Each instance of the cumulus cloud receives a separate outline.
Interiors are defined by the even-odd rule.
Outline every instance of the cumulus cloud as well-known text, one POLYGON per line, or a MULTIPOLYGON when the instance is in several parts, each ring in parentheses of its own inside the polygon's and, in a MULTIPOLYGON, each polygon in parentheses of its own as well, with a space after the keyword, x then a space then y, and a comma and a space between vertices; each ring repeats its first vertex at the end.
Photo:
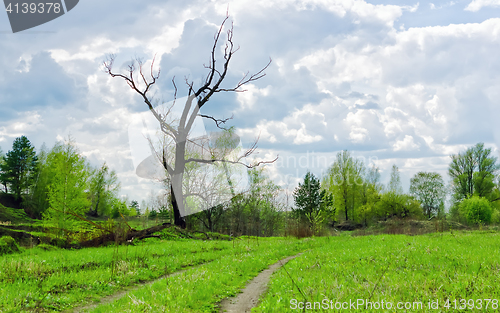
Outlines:
POLYGON ((393 145, 394 151, 398 151, 400 150, 407 151, 418 150, 419 146, 419 145, 415 143, 413 137, 408 135, 405 135, 404 139, 398 141, 393 145))
POLYGON ((474 1, 470 2, 464 10, 469 11, 476 12, 480 10, 481 8, 486 7, 500 7, 500 1, 498 0, 472 0, 474 1))
MULTIPOLYGON (((255 73, 272 60, 264 78, 246 86, 247 92, 220 94, 213 97, 202 112, 220 118, 234 116, 232 122, 245 143, 251 143, 260 134, 258 157, 273 159, 275 155, 300 157, 308 153, 332 155, 343 149, 353 150, 357 154, 378 158, 377 164, 386 172, 395 162, 405 175, 428 166, 445 173, 447 156, 479 141, 500 142, 500 131, 496 124, 500 61, 496 56, 500 48, 500 18, 479 18, 484 10, 470 18, 454 1, 404 5, 374 4, 361 0, 339 0, 259 1, 239 0, 229 2, 229 12, 234 22, 234 40, 239 49, 230 65, 225 87, 231 87, 247 73, 255 73), (433 16, 451 16, 452 9, 463 13, 455 21, 429 24, 424 15, 432 11, 433 16), (404 27, 410 19, 416 27, 404 27)), ((25 134, 39 147, 44 141, 50 147, 57 137, 64 138, 71 132, 83 153, 96 164, 106 161, 118 171, 125 190, 137 199, 151 184, 134 176, 128 144, 127 128, 132 115, 146 110, 143 100, 120 79, 108 77, 102 70, 101 63, 109 53, 116 53, 115 70, 120 71, 135 57, 143 59, 148 69, 155 54, 155 70, 161 69, 160 80, 153 92, 158 104, 172 100, 174 90, 171 80, 175 75, 179 98, 187 94, 185 78, 199 87, 204 78, 214 35, 227 10, 227 3, 192 1, 150 1, 146 4, 127 0, 102 3, 98 11, 92 2, 81 3, 70 15, 40 26, 39 30, 56 32, 38 35, 13 35, 0 43, 2 73, 0 77, 0 142, 5 152, 16 136, 25 134)), ((272 175, 284 183, 288 174, 296 182, 305 172, 296 170, 291 164, 273 168, 272 175)), ((465 9, 476 12, 485 7, 499 6, 499 1, 473 0, 465 9)), ((308 164, 320 175, 322 166, 308 164)), ((223 57, 223 46, 215 51, 218 58, 223 57)))

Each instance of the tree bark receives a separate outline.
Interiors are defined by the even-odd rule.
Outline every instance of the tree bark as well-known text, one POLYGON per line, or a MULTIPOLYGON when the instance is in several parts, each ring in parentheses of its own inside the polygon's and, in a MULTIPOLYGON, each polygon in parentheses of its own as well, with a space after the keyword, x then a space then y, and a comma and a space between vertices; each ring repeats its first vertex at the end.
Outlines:
POLYGON ((171 201, 173 209, 174 217, 174 225, 177 226, 182 227, 180 228, 185 229, 186 227, 186 223, 184 217, 181 216, 177 201, 173 188, 172 184, 171 186, 171 201))

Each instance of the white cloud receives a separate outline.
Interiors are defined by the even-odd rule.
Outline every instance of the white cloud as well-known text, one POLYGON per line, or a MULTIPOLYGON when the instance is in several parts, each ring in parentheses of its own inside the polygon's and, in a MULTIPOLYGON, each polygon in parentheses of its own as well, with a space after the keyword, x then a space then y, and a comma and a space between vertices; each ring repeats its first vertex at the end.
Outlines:
POLYGON ((500 0, 472 0, 474 1, 470 2, 464 10, 469 11, 476 12, 480 10, 481 8, 486 7, 499 7, 500 5, 500 0))
MULTIPOLYGON (((262 80, 246 86, 247 92, 226 96, 215 95, 207 106, 221 116, 235 115, 234 124, 243 138, 250 142, 260 133, 261 158, 271 158, 275 152, 285 157, 305 148, 331 155, 340 150, 347 149, 379 157, 381 166, 394 162, 408 172, 425 168, 426 161, 436 157, 429 168, 445 171, 447 154, 458 152, 474 142, 488 140, 492 132, 500 143, 500 129, 496 124, 500 61, 496 56, 500 48, 500 19, 468 22, 469 14, 464 14, 463 21, 434 26, 405 28, 402 24, 411 25, 427 23, 427 19, 415 13, 429 8, 414 2, 412 6, 376 5, 360 0, 303 0, 291 1, 240 0, 230 1, 229 12, 235 23, 235 44, 240 47, 229 68, 228 87, 248 70, 252 72, 271 57, 273 62, 262 80)), ((3 72, 0 77, 0 138, 4 152, 15 137, 24 133, 38 145, 45 141, 50 146, 57 136, 66 137, 70 131, 85 155, 94 162, 111 162, 123 181, 126 192, 150 190, 150 185, 134 177, 128 146, 127 126, 131 115, 146 108, 142 99, 121 80, 108 77, 99 66, 107 53, 118 53, 116 69, 135 56, 144 57, 147 65, 157 52, 157 65, 162 65, 161 80, 156 96, 158 100, 169 101, 172 94, 171 79, 174 74, 180 91, 184 85, 184 77, 201 82, 217 24, 225 17, 228 3, 214 2, 201 6, 196 2, 168 2, 152 1, 147 4, 123 4, 112 0, 104 4, 103 13, 115 6, 117 13, 107 19, 98 12, 93 24, 83 13, 55 34, 39 36, 12 36, 11 40, 1 42, 3 72)), ((466 9, 472 11, 499 5, 500 1, 472 1, 466 9)), ((437 15, 455 5, 455 1, 429 3, 437 15)), ((283 167, 272 171, 275 178, 287 171, 283 167)), ((304 172, 292 173, 297 181, 304 172)))
POLYGON ((408 135, 405 135, 404 139, 396 142, 393 146, 394 151, 407 151, 418 150, 420 145, 416 144, 414 141, 413 137, 408 135))

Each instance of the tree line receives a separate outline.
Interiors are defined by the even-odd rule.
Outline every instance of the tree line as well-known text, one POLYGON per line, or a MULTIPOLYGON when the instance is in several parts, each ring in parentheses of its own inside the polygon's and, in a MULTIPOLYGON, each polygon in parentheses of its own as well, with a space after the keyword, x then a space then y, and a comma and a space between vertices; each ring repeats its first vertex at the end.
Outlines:
POLYGON ((120 185, 116 173, 104 163, 98 167, 93 167, 77 149, 73 140, 69 138, 64 142, 58 142, 49 150, 43 145, 38 155, 33 146, 26 136, 22 136, 15 139, 11 149, 4 156, 0 151, 0 181, 2 185, 4 194, 10 194, 18 204, 33 218, 43 219, 47 224, 61 230, 74 228, 74 224, 84 223, 81 217, 90 216, 96 217, 105 216, 136 215, 136 209, 118 197, 120 185))
POLYGON ((293 211, 296 217, 316 231, 322 224, 368 226, 378 221, 393 218, 431 219, 437 217, 448 218, 464 224, 474 225, 500 222, 500 184, 498 173, 500 166, 489 148, 485 148, 484 143, 479 143, 461 152, 450 156, 451 160, 448 171, 451 180, 447 186, 440 174, 435 172, 419 172, 411 178, 409 192, 404 194, 397 165, 393 165, 387 187, 380 183, 379 169, 373 165, 370 169, 360 160, 353 157, 348 150, 339 152, 333 164, 329 167, 321 181, 308 171, 303 181, 294 191, 295 207, 293 211), (448 193, 451 197, 450 211, 445 212, 445 203, 448 193))
MULTIPOLYGON (((444 217, 469 225, 500 223, 500 184, 498 178, 499 165, 489 149, 480 143, 452 156, 448 171, 451 181, 446 185, 442 176, 435 172, 419 172, 411 178, 409 192, 404 194, 398 167, 393 164, 388 185, 381 184, 379 169, 374 165, 368 166, 347 151, 338 152, 334 161, 321 178, 309 172, 295 189, 291 198, 285 191, 269 179, 264 168, 248 168, 249 188, 245 192, 234 195, 231 200, 186 217, 187 227, 194 230, 218 232, 236 235, 272 236, 296 232, 300 227, 306 227, 310 234, 319 234, 326 227, 367 227, 378 221, 394 218, 428 219, 438 217, 444 217), (447 195, 451 195, 451 206, 447 213, 444 208, 447 195)), ((4 193, 11 194, 32 217, 43 219, 47 224, 59 230, 72 229, 83 222, 81 217, 110 217, 133 216, 142 213, 147 218, 173 222, 174 215, 167 181, 164 196, 150 199, 149 204, 119 199, 118 194, 120 186, 116 173, 104 163, 98 167, 92 167, 80 153, 71 139, 56 143, 50 150, 43 147, 38 154, 25 135, 15 139, 11 150, 4 155, 0 152, 0 182, 4 193)))

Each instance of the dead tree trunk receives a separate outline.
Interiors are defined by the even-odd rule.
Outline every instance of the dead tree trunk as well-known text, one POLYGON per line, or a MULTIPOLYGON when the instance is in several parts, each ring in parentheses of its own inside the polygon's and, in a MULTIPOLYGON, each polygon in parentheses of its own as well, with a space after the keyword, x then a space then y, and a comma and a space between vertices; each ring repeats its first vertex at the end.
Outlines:
MULTIPOLYGON (((191 162, 202 164, 212 164, 219 162, 234 164, 241 164, 249 168, 276 161, 262 161, 249 165, 241 161, 253 153, 256 148, 256 143, 239 157, 235 160, 229 160, 224 155, 219 158, 212 156, 208 158, 190 157, 187 153, 186 141, 196 118, 201 117, 213 120, 219 128, 223 128, 219 125, 225 123, 227 119, 220 120, 210 116, 199 114, 200 110, 215 93, 230 92, 243 92, 242 87, 265 76, 264 71, 269 65, 271 61, 259 71, 252 75, 246 74, 233 88, 223 88, 221 83, 225 80, 231 59, 234 54, 238 49, 233 46, 233 25, 227 31, 227 37, 223 54, 222 67, 216 67, 216 56, 218 52, 220 37, 223 32, 225 24, 229 17, 227 15, 215 35, 210 57, 210 63, 204 66, 208 72, 203 84, 197 89, 193 88, 194 82, 188 82, 187 77, 188 94, 182 114, 177 122, 167 122, 167 114, 159 114, 153 106, 153 100, 149 94, 159 77, 160 71, 154 73, 153 69, 155 60, 151 61, 150 73, 144 73, 142 60, 137 59, 138 69, 133 61, 129 66, 126 75, 112 72, 114 58, 112 54, 104 64, 105 70, 112 77, 119 77, 125 80, 129 87, 139 94, 159 124, 162 133, 172 140, 175 145, 175 160, 167 160, 164 152, 156 152, 158 158, 171 180, 172 203, 174 214, 174 224, 182 228, 186 228, 186 223, 183 217, 192 212, 185 208, 183 189, 183 175, 187 164, 191 162)), ((174 80, 172 80, 174 91, 174 105, 176 100, 177 90, 174 80)), ((230 183, 232 193, 234 188, 230 183)))
POLYGON ((176 197, 173 189, 173 185, 171 185, 171 201, 173 209, 174 217, 174 225, 178 226, 184 229, 186 228, 186 223, 184 217, 181 216, 180 211, 178 206, 176 197))

